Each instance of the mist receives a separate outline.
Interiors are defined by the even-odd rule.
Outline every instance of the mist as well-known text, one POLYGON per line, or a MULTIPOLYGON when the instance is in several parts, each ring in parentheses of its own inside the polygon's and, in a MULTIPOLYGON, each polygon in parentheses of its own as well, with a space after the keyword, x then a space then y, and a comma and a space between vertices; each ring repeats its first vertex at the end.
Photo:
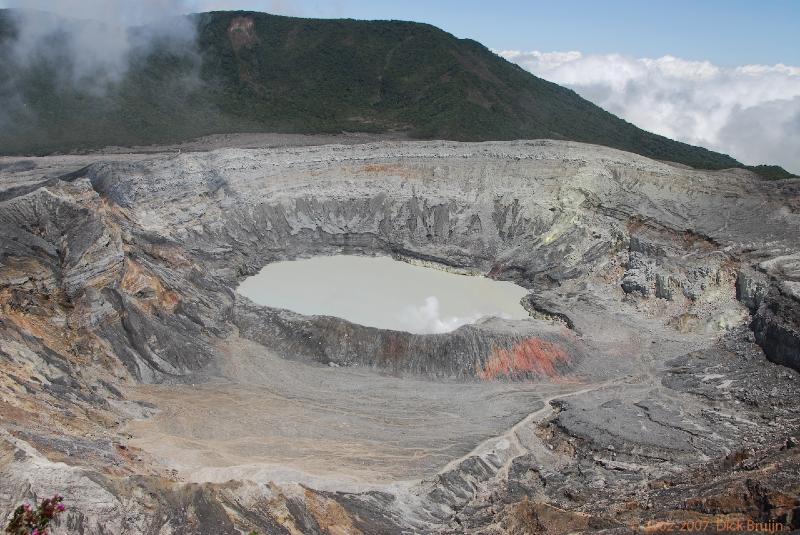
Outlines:
POLYGON ((160 136, 187 137, 198 131, 197 121, 212 123, 219 114, 206 102, 199 107, 192 96, 204 92, 200 75, 202 59, 197 43, 197 18, 184 15, 189 10, 182 0, 145 0, 136 2, 88 0, 24 1, 0 0, 0 7, 9 8, 0 19, 0 153, 45 153, 67 149, 120 144, 133 145, 160 136), (170 117, 170 130, 163 126, 166 117, 170 117), (194 114, 201 118, 192 124, 194 114))
POLYGON ((11 15, 16 31, 16 37, 9 47, 10 56, 17 65, 26 66, 41 62, 56 62, 63 67, 60 78, 62 82, 89 81, 88 88, 102 89, 107 82, 119 81, 127 71, 132 53, 147 53, 152 46, 166 44, 186 48, 192 46, 196 39, 196 28, 188 17, 181 16, 186 10, 183 0, 144 0, 133 2, 118 0, 58 0, 54 1, 32 0, 5 2, 6 7, 15 8, 11 15))

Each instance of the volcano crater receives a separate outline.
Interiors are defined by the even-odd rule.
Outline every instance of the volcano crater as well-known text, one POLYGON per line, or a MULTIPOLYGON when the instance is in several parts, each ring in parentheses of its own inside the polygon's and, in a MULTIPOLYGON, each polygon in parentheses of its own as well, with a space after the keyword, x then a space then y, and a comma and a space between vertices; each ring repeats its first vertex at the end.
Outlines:
POLYGON ((798 407, 775 400, 798 399, 798 215, 791 202, 799 181, 764 182, 745 170, 697 171, 594 145, 540 140, 484 143, 409 142, 229 150, 180 154, 51 156, 8 172, 0 198, 0 290, 3 385, 16 393, 3 448, 24 453, 2 460, 3 493, 28 484, 39 490, 66 482, 88 533, 150 525, 154 515, 179 519, 187 503, 226 524, 264 530, 281 523, 324 522, 320 503, 363 532, 431 532, 489 521, 478 513, 493 496, 510 505, 529 495, 603 519, 612 504, 635 493, 631 480, 669 477, 694 466, 716 462, 742 447, 764 447, 762 432, 746 423, 771 418, 790 429, 798 407), (445 333, 423 334, 365 326, 332 316, 306 315, 256 304, 235 291, 243 281, 274 262, 334 255, 387 256, 412 263, 514 283, 526 289, 524 319, 487 318, 445 333), (24 424, 26 414, 49 414, 57 406, 72 414, 24 424), (77 467, 57 482, 48 462, 77 467), (258 519, 246 513, 265 499, 271 500, 258 519), (133 512, 108 521, 109 510, 133 512), (595 488, 591 501, 575 488, 595 488))

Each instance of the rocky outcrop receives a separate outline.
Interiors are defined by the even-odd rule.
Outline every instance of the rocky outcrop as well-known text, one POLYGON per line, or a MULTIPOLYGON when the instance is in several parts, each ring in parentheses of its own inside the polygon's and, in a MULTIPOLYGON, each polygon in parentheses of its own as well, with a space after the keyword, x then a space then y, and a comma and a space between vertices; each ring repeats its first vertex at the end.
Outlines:
POLYGON ((737 298, 747 306, 753 314, 752 328, 757 342, 764 350, 768 358, 774 362, 800 370, 800 258, 797 254, 778 257, 758 263, 757 269, 749 268, 740 271, 737 280, 737 298))
POLYGON ((737 276, 736 285, 737 299, 747 306, 753 312, 757 311, 766 296, 769 286, 769 280, 763 273, 750 269, 739 270, 737 276))
POLYGON ((774 362, 800 370, 800 300, 791 293, 774 286, 765 297, 755 314, 752 325, 757 342, 764 350, 768 358, 774 362))

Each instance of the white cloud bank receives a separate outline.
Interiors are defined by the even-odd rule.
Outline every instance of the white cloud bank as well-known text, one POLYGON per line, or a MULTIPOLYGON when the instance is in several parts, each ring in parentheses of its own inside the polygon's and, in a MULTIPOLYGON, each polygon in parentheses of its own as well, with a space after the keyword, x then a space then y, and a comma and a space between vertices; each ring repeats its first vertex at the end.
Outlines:
POLYGON ((778 164, 800 175, 800 67, 777 65, 748 65, 732 68, 721 67, 706 61, 690 61, 670 56, 658 58, 633 58, 615 54, 599 55, 585 55, 579 52, 550 52, 504 50, 497 53, 540 77, 571 88, 592 102, 642 128, 668 137, 728 154, 747 164, 778 164))

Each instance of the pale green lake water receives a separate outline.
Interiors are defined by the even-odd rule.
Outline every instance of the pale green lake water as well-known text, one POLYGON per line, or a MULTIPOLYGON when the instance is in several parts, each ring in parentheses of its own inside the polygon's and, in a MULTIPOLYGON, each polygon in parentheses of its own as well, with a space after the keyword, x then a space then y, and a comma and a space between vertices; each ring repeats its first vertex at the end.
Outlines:
POLYGON ((338 255, 272 263, 266 266, 257 274, 243 281, 236 291, 261 305, 287 309, 303 314, 336 316, 362 325, 420 333, 447 332, 485 316, 497 316, 512 319, 528 318, 528 314, 520 304, 520 299, 527 294, 527 290, 513 283, 493 280, 482 276, 467 276, 415 265, 385 257, 338 255))

